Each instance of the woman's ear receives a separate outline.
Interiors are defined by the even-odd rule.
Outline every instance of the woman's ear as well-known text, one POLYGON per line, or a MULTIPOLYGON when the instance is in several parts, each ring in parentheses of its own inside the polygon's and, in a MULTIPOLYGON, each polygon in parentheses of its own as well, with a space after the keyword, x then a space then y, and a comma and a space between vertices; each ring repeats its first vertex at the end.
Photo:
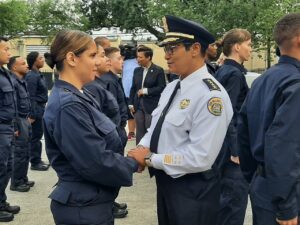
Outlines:
POLYGON ((77 56, 72 52, 68 52, 66 55, 66 59, 65 59, 67 64, 71 66, 71 67, 75 67, 75 66, 77 62, 77 56))
POLYGON ((194 43, 196 44, 192 45, 192 56, 195 57, 200 54, 201 49, 202 47, 200 43, 194 43))
POLYGON ((233 49, 235 52, 239 52, 240 51, 240 47, 241 47, 239 43, 237 43, 233 45, 233 49))

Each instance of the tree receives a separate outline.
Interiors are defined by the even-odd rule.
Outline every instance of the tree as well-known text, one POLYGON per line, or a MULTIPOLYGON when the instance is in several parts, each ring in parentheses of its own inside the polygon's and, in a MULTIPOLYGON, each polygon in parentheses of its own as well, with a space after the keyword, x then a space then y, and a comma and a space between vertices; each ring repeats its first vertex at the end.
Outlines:
POLYGON ((78 5, 74 4, 74 2, 69 0, 62 1, 60 0, 38 0, 30 2, 31 15, 30 28, 29 32, 47 36, 51 37, 56 34, 59 30, 66 29, 74 29, 85 30, 86 23, 87 21, 78 8, 78 5))
POLYGON ((29 19, 29 11, 27 3, 24 1, 12 0, 8 0, 10 1, 1 1, 0 4, 0 13, 1 17, 0 22, 0 35, 10 37, 14 37, 19 35, 26 30, 27 30, 29 19))

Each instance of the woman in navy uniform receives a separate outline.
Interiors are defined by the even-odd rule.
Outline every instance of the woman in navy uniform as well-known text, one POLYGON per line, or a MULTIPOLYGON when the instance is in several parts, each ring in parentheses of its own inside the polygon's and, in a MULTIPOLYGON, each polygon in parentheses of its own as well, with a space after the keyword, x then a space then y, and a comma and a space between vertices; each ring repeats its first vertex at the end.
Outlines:
POLYGON ((242 64, 249 59, 251 55, 251 35, 247 30, 241 29, 232 29, 225 34, 221 43, 223 47, 223 53, 227 57, 224 61, 224 64, 216 71, 215 78, 221 83, 228 93, 233 107, 234 114, 228 130, 227 134, 217 161, 218 166, 221 170, 221 183, 222 185, 220 203, 221 206, 218 217, 218 225, 243 225, 248 199, 248 183, 244 178, 240 169, 239 164, 237 141, 237 133, 236 129, 237 123, 237 117, 240 109, 245 99, 249 89, 245 77, 247 71, 242 64))
POLYGON ((51 194, 51 209, 56 224, 93 224, 104 225, 113 224, 112 208, 118 189, 122 186, 132 186, 132 175, 138 168, 137 162, 130 158, 126 158, 119 154, 122 145, 115 126, 104 114, 99 111, 100 107, 88 91, 83 89, 83 86, 95 78, 97 62, 96 56, 97 48, 92 38, 85 33, 78 31, 61 31, 56 36, 50 50, 50 54, 46 54, 46 61, 52 69, 55 65, 60 77, 55 83, 48 102, 43 121, 45 131, 46 151, 52 166, 57 173, 59 180, 54 190, 51 194))

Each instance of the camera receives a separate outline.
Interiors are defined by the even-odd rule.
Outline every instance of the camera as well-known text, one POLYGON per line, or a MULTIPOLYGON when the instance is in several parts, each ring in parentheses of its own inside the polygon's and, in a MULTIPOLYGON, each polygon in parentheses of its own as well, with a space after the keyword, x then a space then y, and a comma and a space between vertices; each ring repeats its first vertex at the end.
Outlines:
POLYGON ((121 55, 124 57, 124 60, 132 59, 136 58, 136 56, 137 44, 135 43, 128 43, 130 44, 119 45, 121 55))

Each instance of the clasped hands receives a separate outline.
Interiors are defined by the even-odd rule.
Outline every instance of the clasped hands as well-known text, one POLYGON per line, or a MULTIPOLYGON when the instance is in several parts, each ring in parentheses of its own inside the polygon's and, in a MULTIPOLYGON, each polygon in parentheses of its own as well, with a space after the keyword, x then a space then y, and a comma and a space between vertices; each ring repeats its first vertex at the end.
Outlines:
POLYGON ((150 152, 150 149, 146 147, 142 146, 138 146, 134 149, 130 149, 127 155, 127 156, 132 158, 136 160, 137 161, 139 165, 138 172, 141 173, 145 168, 146 167, 145 158, 150 152))

